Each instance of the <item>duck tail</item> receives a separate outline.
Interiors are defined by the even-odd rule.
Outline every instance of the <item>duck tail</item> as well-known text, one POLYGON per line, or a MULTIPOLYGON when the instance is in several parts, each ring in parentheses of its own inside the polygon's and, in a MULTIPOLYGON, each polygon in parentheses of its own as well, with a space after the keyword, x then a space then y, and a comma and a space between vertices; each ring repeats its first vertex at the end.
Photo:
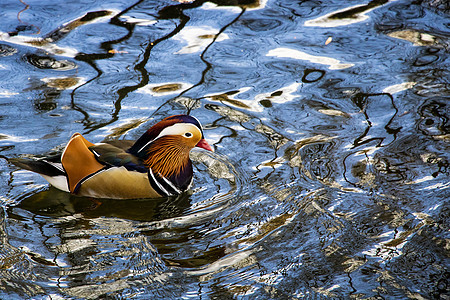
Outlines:
POLYGON ((56 163, 49 160, 43 159, 38 159, 16 158, 9 158, 7 161, 23 169, 31 171, 39 174, 48 176, 52 177, 64 175, 66 174, 61 164, 62 163, 56 163))

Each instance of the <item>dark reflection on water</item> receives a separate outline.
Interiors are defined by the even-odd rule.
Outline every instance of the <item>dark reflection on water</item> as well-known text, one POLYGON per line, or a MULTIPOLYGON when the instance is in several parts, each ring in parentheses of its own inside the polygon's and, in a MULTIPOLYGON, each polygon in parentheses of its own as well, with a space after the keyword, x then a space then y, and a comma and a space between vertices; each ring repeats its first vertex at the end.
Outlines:
POLYGON ((45 190, 32 195, 22 200, 16 207, 26 210, 35 214, 53 218, 58 217, 70 216, 76 214, 83 214, 86 218, 111 217, 140 221, 145 221, 160 220, 177 216, 182 214, 183 210, 187 209, 190 206, 189 195, 181 195, 177 198, 148 200, 138 200, 118 201, 110 199, 106 200, 71 196, 70 194, 62 192, 54 188, 50 188, 49 190, 45 190))
POLYGON ((76 65, 66 60, 61 60, 59 61, 49 56, 39 56, 35 54, 29 54, 24 58, 28 61, 27 62, 36 67, 42 69, 51 69, 62 70, 62 71, 71 69, 76 68, 76 65))
POLYGON ((162 299, 198 298, 289 299, 314 298, 363 299, 447 299, 449 287, 449 123, 449 9, 445 1, 375 1, 348 4, 341 1, 144 1, 107 3, 101 0, 83 4, 17 3, 13 1, 2 3, 0 31, 0 274, 0 299, 95 299, 99 298, 162 299), (192 152, 195 169, 194 188, 187 194, 171 199, 120 201, 75 197, 48 187, 41 177, 18 169, 2 158, 26 155, 36 156, 61 151, 71 133, 80 132, 92 141, 136 138, 158 119, 176 113, 191 113, 203 122, 206 137, 217 153, 192 152))

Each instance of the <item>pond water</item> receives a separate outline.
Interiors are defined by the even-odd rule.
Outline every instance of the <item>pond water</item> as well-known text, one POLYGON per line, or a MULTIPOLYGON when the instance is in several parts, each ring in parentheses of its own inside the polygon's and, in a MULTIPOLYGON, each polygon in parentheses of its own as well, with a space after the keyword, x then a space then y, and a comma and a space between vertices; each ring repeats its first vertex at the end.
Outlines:
POLYGON ((0 7, 0 231, 0 299, 236 299, 449 299, 450 219, 449 160, 450 76, 449 67, 450 7, 446 1, 369 1, 215 0, 211 2, 182 0, 114 1, 67 1, 62 4, 39 0, 2 0, 0 7), (152 200, 99 200, 72 196, 50 187, 40 176, 14 167, 5 158, 44 155, 60 151, 73 133, 80 132, 90 141, 138 138, 150 126, 166 116, 188 112, 202 121, 206 138, 217 152, 192 151, 195 176, 192 191, 176 198, 152 200))

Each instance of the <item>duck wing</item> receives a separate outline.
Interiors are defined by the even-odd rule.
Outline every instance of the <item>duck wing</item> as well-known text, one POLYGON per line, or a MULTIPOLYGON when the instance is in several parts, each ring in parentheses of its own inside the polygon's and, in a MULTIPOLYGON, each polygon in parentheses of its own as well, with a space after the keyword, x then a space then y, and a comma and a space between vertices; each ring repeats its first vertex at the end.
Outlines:
POLYGON ((97 144, 90 146, 89 149, 94 154, 96 159, 101 163, 110 167, 125 167, 129 171, 137 171, 143 173, 148 172, 148 168, 144 165, 141 159, 127 151, 133 143, 132 141, 112 141, 114 142, 109 142, 97 144))

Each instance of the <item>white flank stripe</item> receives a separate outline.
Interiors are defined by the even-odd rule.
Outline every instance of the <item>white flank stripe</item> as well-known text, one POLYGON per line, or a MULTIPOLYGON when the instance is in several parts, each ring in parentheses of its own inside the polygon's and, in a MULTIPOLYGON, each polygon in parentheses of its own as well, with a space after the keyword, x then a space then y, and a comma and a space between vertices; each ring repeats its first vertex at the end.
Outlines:
POLYGON ((167 191, 156 179, 151 169, 149 169, 149 172, 154 182, 157 184, 158 188, 160 188, 166 195, 167 196, 172 196, 172 194, 167 191))
POLYGON ((163 180, 172 188, 179 194, 183 193, 182 192, 182 191, 177 188, 171 181, 164 177, 160 175, 163 180))

